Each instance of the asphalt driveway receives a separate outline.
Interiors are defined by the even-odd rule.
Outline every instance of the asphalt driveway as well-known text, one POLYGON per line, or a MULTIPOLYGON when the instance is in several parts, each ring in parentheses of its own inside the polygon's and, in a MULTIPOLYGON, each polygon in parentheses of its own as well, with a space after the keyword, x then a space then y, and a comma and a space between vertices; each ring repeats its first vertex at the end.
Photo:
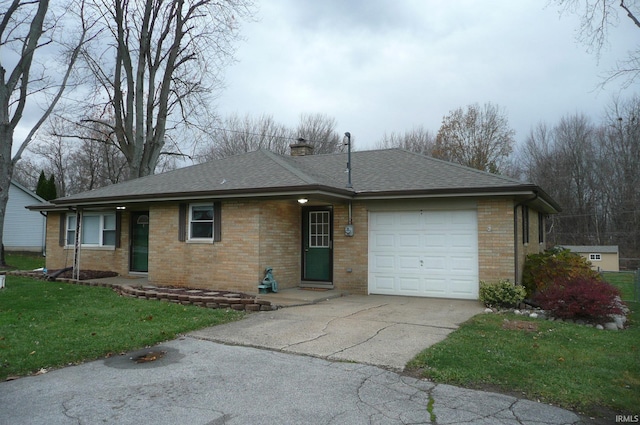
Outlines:
POLYGON ((351 295, 327 300, 319 303, 251 314, 243 320, 194 332, 188 335, 196 338, 228 344, 264 348, 290 353, 301 354, 333 360, 349 361, 379 366, 395 370, 403 370, 406 363, 422 350, 444 339, 463 322, 483 311, 482 305, 476 301, 373 295, 365 296, 351 295))

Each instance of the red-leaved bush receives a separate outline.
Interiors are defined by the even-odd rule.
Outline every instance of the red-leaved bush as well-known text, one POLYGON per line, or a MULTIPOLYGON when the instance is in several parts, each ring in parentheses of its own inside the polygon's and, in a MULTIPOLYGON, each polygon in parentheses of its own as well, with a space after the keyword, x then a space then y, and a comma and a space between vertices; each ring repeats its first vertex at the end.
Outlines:
POLYGON ((535 295, 534 301, 538 303, 542 309, 549 311, 554 317, 565 319, 581 319, 599 323, 610 321, 608 316, 622 313, 619 302, 615 298, 621 294, 617 288, 601 280, 594 278, 578 277, 580 278, 555 278, 553 283, 535 295))

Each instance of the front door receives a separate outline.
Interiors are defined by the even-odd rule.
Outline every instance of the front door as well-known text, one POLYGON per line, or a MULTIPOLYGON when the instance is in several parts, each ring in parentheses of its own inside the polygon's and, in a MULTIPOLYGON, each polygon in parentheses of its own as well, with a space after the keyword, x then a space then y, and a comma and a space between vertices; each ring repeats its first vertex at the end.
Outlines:
POLYGON ((131 247, 130 251, 131 255, 130 264, 130 270, 134 272, 148 272, 148 256, 149 234, 149 213, 146 211, 142 212, 131 212, 131 247))
POLYGON ((333 246, 332 235, 332 209, 329 207, 308 207, 303 209, 303 229, 302 234, 303 238, 302 273, 302 278, 303 284, 331 285, 332 281, 332 250, 333 246))

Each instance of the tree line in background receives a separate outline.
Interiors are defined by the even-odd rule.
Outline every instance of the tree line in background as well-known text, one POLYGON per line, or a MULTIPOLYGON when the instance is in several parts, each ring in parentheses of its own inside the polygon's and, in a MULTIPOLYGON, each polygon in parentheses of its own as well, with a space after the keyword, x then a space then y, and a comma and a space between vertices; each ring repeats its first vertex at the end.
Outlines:
MULTIPOLYGON (((612 102, 600 123, 593 123, 586 116, 579 114, 563 117, 553 126, 542 123, 532 129, 517 158, 517 176, 533 182, 545 189, 563 208, 562 213, 550 217, 549 243, 553 244, 586 245, 619 245, 621 257, 640 259, 640 97, 636 96, 629 99, 612 102)), ((640 262, 635 262, 632 267, 640 267, 640 262)))

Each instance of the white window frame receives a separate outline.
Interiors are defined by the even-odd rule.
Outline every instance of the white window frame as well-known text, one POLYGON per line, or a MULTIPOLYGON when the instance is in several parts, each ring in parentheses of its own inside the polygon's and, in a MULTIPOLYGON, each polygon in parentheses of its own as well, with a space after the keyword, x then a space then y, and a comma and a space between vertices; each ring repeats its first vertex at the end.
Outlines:
POLYGON ((308 246, 312 248, 329 248, 331 239, 330 211, 310 211, 309 213, 308 246))
POLYGON ((589 256, 589 261, 601 261, 602 259, 602 257, 600 253, 590 253, 589 256))
POLYGON ((215 231, 214 227, 215 225, 215 210, 214 205, 211 201, 210 203, 195 203, 189 204, 188 213, 188 241, 195 242, 200 242, 213 243, 214 239, 215 231), (211 237, 194 237, 192 234, 192 223, 208 223, 211 222, 211 237), (202 206, 206 206, 211 208, 212 212, 212 216, 210 220, 193 220, 193 208, 202 206))
MULTIPOLYGON (((86 244, 88 243, 81 243, 81 247, 102 247, 115 248, 117 234, 113 244, 104 244, 104 231, 110 231, 117 232, 116 223, 115 212, 86 212, 82 214, 82 218, 84 221, 84 217, 99 217, 98 243, 86 244), (113 216, 113 229, 105 229, 105 216, 113 216)), ((68 248, 74 246, 75 242, 75 236, 76 228, 75 224, 76 214, 68 214, 66 218, 65 240, 65 244, 68 248), (73 236, 74 240, 69 241, 69 233, 73 231, 73 236), (73 228, 70 228, 70 223, 72 217, 74 222, 73 228)), ((83 225, 80 233, 84 236, 85 226, 83 225)))

